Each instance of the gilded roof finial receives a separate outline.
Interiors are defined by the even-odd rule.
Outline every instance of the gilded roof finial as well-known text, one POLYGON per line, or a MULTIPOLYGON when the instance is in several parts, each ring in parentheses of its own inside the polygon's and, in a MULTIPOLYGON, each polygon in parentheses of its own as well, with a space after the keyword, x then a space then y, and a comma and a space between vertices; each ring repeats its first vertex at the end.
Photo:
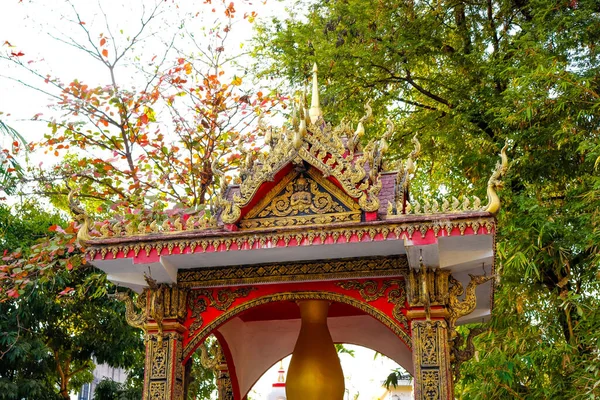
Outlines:
POLYGON ((488 182, 487 192, 488 202, 485 211, 489 212, 494 215, 497 214, 500 209, 500 200, 496 192, 496 188, 501 188, 503 185, 501 178, 505 175, 508 168, 508 159, 506 153, 508 146, 508 141, 504 146, 501 151, 501 161, 498 162, 495 169, 488 182))
MULTIPOLYGON (((68 200, 69 208, 74 217, 75 220, 81 223, 79 230, 77 234, 77 243, 81 246, 85 246, 87 241, 91 240, 90 233, 89 231, 92 224, 91 218, 89 216, 83 208, 80 203, 76 197, 79 193, 79 189, 71 189, 68 195, 68 200)), ((66 188, 69 188, 68 183, 66 188)))
POLYGON ((312 91, 311 106, 309 112, 310 119, 313 124, 315 124, 319 118, 323 115, 320 106, 319 101, 318 78, 317 74, 318 70, 316 62, 313 67, 313 74, 312 91))

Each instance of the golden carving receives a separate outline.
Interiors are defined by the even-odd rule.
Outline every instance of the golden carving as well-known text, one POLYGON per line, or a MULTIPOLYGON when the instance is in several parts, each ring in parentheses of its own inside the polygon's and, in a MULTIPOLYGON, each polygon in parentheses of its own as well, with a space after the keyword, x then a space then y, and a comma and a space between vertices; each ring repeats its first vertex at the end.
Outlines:
POLYGON ((117 299, 124 302, 126 307, 126 319, 129 325, 148 331, 148 327, 150 323, 155 323, 158 330, 158 340, 160 346, 162 344, 163 328, 163 323, 164 319, 175 320, 182 322, 185 318, 187 313, 187 294, 188 290, 175 285, 158 284, 154 279, 146 276, 148 286, 138 297, 135 304, 127 294, 122 292, 116 293, 112 296, 117 299), (140 310, 136 313, 136 308, 140 310))
MULTIPOLYGON (((481 233, 490 235, 495 227, 495 222, 492 217, 470 218, 427 222, 397 222, 388 220, 385 224, 369 225, 369 226, 354 224, 348 226, 331 228, 323 227, 308 229, 292 229, 276 232, 231 232, 216 231, 210 235, 204 235, 197 238, 183 237, 178 239, 150 237, 142 238, 137 242, 111 243, 96 243, 92 241, 87 243, 86 254, 91 259, 95 259, 98 254, 104 260, 109 253, 123 251, 123 257, 130 257, 136 255, 143 249, 148 256, 153 249, 160 255, 164 249, 166 254, 172 254, 173 249, 187 248, 205 251, 211 245, 219 251, 236 251, 257 248, 255 244, 260 242, 259 248, 267 247, 266 242, 270 247, 281 240, 288 242, 294 238, 298 243, 304 242, 312 236, 316 237, 335 238, 335 243, 339 242, 340 238, 346 238, 346 242, 354 235, 361 236, 366 234, 370 241, 374 241, 377 234, 382 234, 385 230, 387 239, 397 239, 412 238, 414 230, 434 231, 434 236, 438 236, 442 229, 447 232, 457 228, 464 234, 466 228, 475 225, 484 228, 481 233), (236 248, 220 248, 227 243, 225 242, 235 240, 236 248)), ((311 239, 308 244, 314 244, 311 239)))
POLYGON ((357 281, 343 281, 336 284, 346 290, 357 290, 363 299, 368 302, 372 302, 384 296, 387 290, 391 287, 396 286, 396 288, 389 291, 388 294, 388 302, 394 304, 392 315, 397 321, 408 329, 409 325, 405 315, 402 312, 406 304, 406 285, 404 280, 394 279, 390 280, 384 280, 380 287, 378 282, 372 280, 368 280, 363 282, 357 281))
POLYGON ((421 377, 422 384, 421 382, 422 397, 423 399, 432 400, 442 399, 440 395, 440 372, 437 370, 423 370, 421 377))
POLYGON ((166 346, 158 345, 152 353, 151 361, 151 365, 150 378, 167 378, 167 365, 166 346))
POLYGON ((87 242, 91 239, 90 234, 90 230, 92 223, 91 219, 84 209, 79 201, 75 196, 79 194, 79 189, 71 189, 68 196, 68 200, 69 208, 74 217, 75 220, 81 224, 78 231, 77 236, 77 241, 80 246, 85 246, 87 242))
POLYGON ((501 161, 496 164, 496 167, 493 173, 490 177, 488 183, 487 189, 487 193, 488 203, 485 209, 488 212, 495 214, 500 210, 500 200, 496 192, 496 189, 500 188, 504 185, 500 179, 505 175, 508 168, 508 159, 506 153, 508 146, 508 141, 504 146, 501 151, 501 161))
POLYGON ((272 189, 268 195, 257 204, 240 223, 241 227, 246 229, 253 228, 267 228, 277 226, 286 226, 316 224, 323 224, 335 222, 359 222, 361 218, 360 208, 355 201, 329 181, 321 176, 314 168, 310 168, 306 175, 297 171, 289 173, 272 189))
POLYGON ((448 399, 451 391, 451 387, 449 365, 449 356, 447 342, 447 323, 443 320, 412 320, 413 358, 415 370, 414 376, 415 378, 415 399, 424 400, 436 399, 441 400, 448 399))
POLYGON ((164 400, 166 397, 166 382, 151 382, 150 385, 150 390, 149 399, 152 400, 164 400))
POLYGON ((366 276, 372 277, 395 276, 402 275, 408 271, 408 262, 406 256, 399 256, 395 257, 376 257, 349 259, 314 261, 287 263, 283 264, 279 263, 239 266, 202 268, 191 270, 179 270, 177 278, 179 285, 185 287, 206 287, 232 285, 246 285, 263 283, 342 279, 366 276))
POLYGON ((385 138, 377 145, 371 141, 373 151, 355 160, 353 154, 359 138, 365 132, 362 118, 354 138, 347 141, 347 148, 340 138, 341 133, 351 137, 346 121, 334 129, 323 121, 318 103, 317 83, 313 82, 313 103, 310 111, 304 109, 303 101, 299 107, 299 117, 293 112, 291 134, 282 129, 279 135, 270 130, 270 143, 276 135, 278 138, 276 146, 272 146, 269 154, 261 159, 243 174, 239 193, 230 201, 222 197, 218 203, 223 210, 220 218, 227 224, 237 223, 241 213, 241 209, 248 205, 262 184, 273 179, 274 175, 290 163, 298 165, 304 161, 321 171, 325 177, 332 176, 349 196, 359 200, 359 204, 364 211, 376 211, 379 207, 378 191, 377 187, 381 184, 379 175, 382 165, 381 159, 387 147, 385 138), (369 160, 370 177, 366 177, 365 167, 369 160))
POLYGON ((148 298, 147 307, 148 322, 152 321, 157 324, 159 345, 161 344, 163 333, 163 321, 166 319, 175 319, 181 321, 185 319, 187 312, 186 303, 187 305, 187 289, 180 288, 176 285, 159 284, 152 278, 146 276, 148 287, 145 291, 148 298))
POLYGON ((295 181, 287 186, 284 194, 280 195, 273 199, 273 203, 262 211, 258 217, 278 216, 279 217, 311 212, 316 214, 320 214, 345 211, 341 205, 335 202, 329 194, 319 190, 317 183, 300 176, 295 181))
POLYGON ((448 298, 448 278, 451 272, 437 268, 432 268, 421 265, 420 270, 411 269, 408 274, 408 302, 411 307, 424 307, 427 316, 429 316, 431 305, 446 305, 448 298))
POLYGON ((116 293, 112 296, 116 298, 116 299, 125 303, 126 311, 126 320, 129 325, 135 328, 145 329, 145 325, 147 321, 148 317, 146 310, 146 292, 144 291, 143 293, 139 294, 135 303, 135 304, 127 293, 121 292, 116 293), (136 308, 142 311, 136 313, 136 308))
POLYGON ((202 327, 198 332, 190 335, 190 340, 184 349, 184 358, 189 357, 196 349, 198 345, 204 341, 205 337, 224 323, 240 313, 244 311, 267 303, 283 301, 312 300, 324 300, 348 304, 372 316, 390 329, 410 348, 411 344, 410 336, 398 323, 384 313, 369 305, 348 296, 336 293, 328 292, 284 292, 265 296, 250 300, 228 310, 210 323, 202 327))
POLYGON ((188 299, 189 303, 188 305, 191 310, 191 317, 193 321, 189 329, 191 333, 193 332, 202 326, 204 322, 201 314, 207 310, 209 306, 220 311, 224 311, 228 310, 236 299, 246 297, 249 295, 250 291, 254 289, 250 287, 242 287, 244 288, 230 289, 223 289, 217 290, 217 295, 213 297, 213 290, 209 289, 202 289, 194 290, 188 299))
POLYGON ((182 335, 178 332, 174 331, 170 331, 160 335, 156 332, 146 335, 146 356, 144 386, 144 399, 164 399, 183 400, 183 391, 184 381, 182 335))
POLYGON ((453 339, 456 334, 454 330, 457 320, 461 317, 469 314, 475 310, 477 302, 475 291, 478 285, 480 285, 494 278, 494 275, 488 276, 482 275, 476 276, 469 274, 471 279, 465 291, 462 284, 452 276, 448 277, 451 284, 449 291, 449 298, 448 305, 449 317, 448 319, 453 339), (466 294, 463 301, 458 298, 464 294, 466 294))

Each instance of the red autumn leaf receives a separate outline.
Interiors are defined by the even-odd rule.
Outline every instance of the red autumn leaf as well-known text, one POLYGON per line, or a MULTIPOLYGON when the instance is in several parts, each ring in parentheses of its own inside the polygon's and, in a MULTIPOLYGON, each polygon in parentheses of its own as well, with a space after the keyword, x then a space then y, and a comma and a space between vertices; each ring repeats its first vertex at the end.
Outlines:
POLYGON ((100 41, 100 46, 104 46, 106 43, 106 39, 104 38, 103 37, 100 41))
POLYGON ((17 53, 11 52, 11 55, 15 57, 19 57, 24 56, 24 53, 20 51, 17 53))
POLYGON ((149 119, 147 115, 148 114, 143 114, 140 118, 141 123, 146 124, 148 123, 149 119))
POLYGON ((18 290, 13 288, 13 289, 8 290, 6 294, 7 294, 8 297, 16 298, 20 297, 19 296, 18 290))
POLYGON ((102 55, 105 57, 108 57, 108 51, 107 49, 103 49, 102 51, 102 55))
POLYGON ((59 294, 59 296, 67 295, 68 294, 74 291, 74 288, 70 287, 65 288, 63 291, 62 290, 59 294))

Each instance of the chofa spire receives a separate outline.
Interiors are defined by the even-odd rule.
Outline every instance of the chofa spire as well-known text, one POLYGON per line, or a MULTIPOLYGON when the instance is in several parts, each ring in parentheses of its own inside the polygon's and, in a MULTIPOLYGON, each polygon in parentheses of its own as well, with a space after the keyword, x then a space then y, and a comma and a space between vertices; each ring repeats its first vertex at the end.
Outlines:
POLYGON ((309 110, 309 114, 311 123, 315 124, 319 118, 323 115, 322 111, 320 107, 319 95, 318 82, 318 70, 317 65, 318 64, 314 63, 313 70, 312 94, 311 101, 311 106, 309 110))

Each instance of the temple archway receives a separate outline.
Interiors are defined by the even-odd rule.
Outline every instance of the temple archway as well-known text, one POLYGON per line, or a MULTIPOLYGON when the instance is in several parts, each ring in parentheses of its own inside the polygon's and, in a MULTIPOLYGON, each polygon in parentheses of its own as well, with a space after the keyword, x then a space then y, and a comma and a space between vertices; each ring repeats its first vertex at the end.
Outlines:
MULTIPOLYGON (((487 185, 487 204, 483 207, 478 197, 409 199, 409 190, 421 144, 414 138, 414 149, 405 162, 393 164, 397 171, 385 171, 384 155, 395 129, 391 121, 382 139, 360 146, 360 135, 371 111, 368 105, 355 134, 346 122, 335 128, 325 122, 319 107, 317 73, 315 66, 310 110, 300 103, 300 114, 269 139, 270 152, 241 166, 239 185, 226 186, 224 176, 216 167, 213 171, 221 182, 221 192, 213 198, 218 210, 210 219, 198 220, 196 213, 160 216, 159 220, 104 224, 91 233, 92 224, 87 214, 77 217, 86 222, 77 236, 87 245, 86 256, 90 263, 106 272, 110 280, 142 293, 135 305, 124 293, 118 295, 128 303, 127 321, 146 332, 146 367, 144 399, 182 399, 185 385, 184 363, 209 333, 220 335, 239 385, 235 399, 248 390, 258 373, 237 360, 236 354, 253 354, 244 343, 253 334, 257 342, 274 339, 258 335, 252 325, 267 322, 248 317, 257 307, 301 300, 320 300, 340 304, 363 313, 332 316, 330 326, 337 341, 362 344, 385 352, 414 374, 416 399, 443 399, 453 397, 452 373, 461 362, 473 356, 470 335, 465 346, 454 330, 458 323, 489 318, 493 304, 495 217, 501 204, 495 190, 507 168, 506 148, 487 185), (369 343, 369 329, 378 343, 369 343)), ((273 345, 266 358, 272 362, 290 353, 290 338, 273 345)), ((301 385, 297 398, 301 398, 316 385, 301 385)), ((325 359, 314 350, 311 361, 325 359)), ((326 353, 333 348, 328 337, 326 353)), ((296 329, 290 321, 287 332, 296 329)))
POLYGON ((259 297, 234 307, 219 318, 220 325, 211 324, 191 338, 188 345, 184 349, 184 358, 190 356, 202 342, 207 333, 216 334, 225 352, 230 376, 236 381, 231 383, 237 393, 235 398, 243 399, 255 383, 273 364, 292 353, 300 328, 300 315, 295 301, 311 299, 321 300, 325 299, 331 302, 328 325, 334 342, 356 344, 376 351, 387 356, 412 374, 412 352, 404 340, 408 337, 403 326, 380 310, 364 301, 360 301, 348 295, 329 292, 290 292, 288 293, 259 297))

